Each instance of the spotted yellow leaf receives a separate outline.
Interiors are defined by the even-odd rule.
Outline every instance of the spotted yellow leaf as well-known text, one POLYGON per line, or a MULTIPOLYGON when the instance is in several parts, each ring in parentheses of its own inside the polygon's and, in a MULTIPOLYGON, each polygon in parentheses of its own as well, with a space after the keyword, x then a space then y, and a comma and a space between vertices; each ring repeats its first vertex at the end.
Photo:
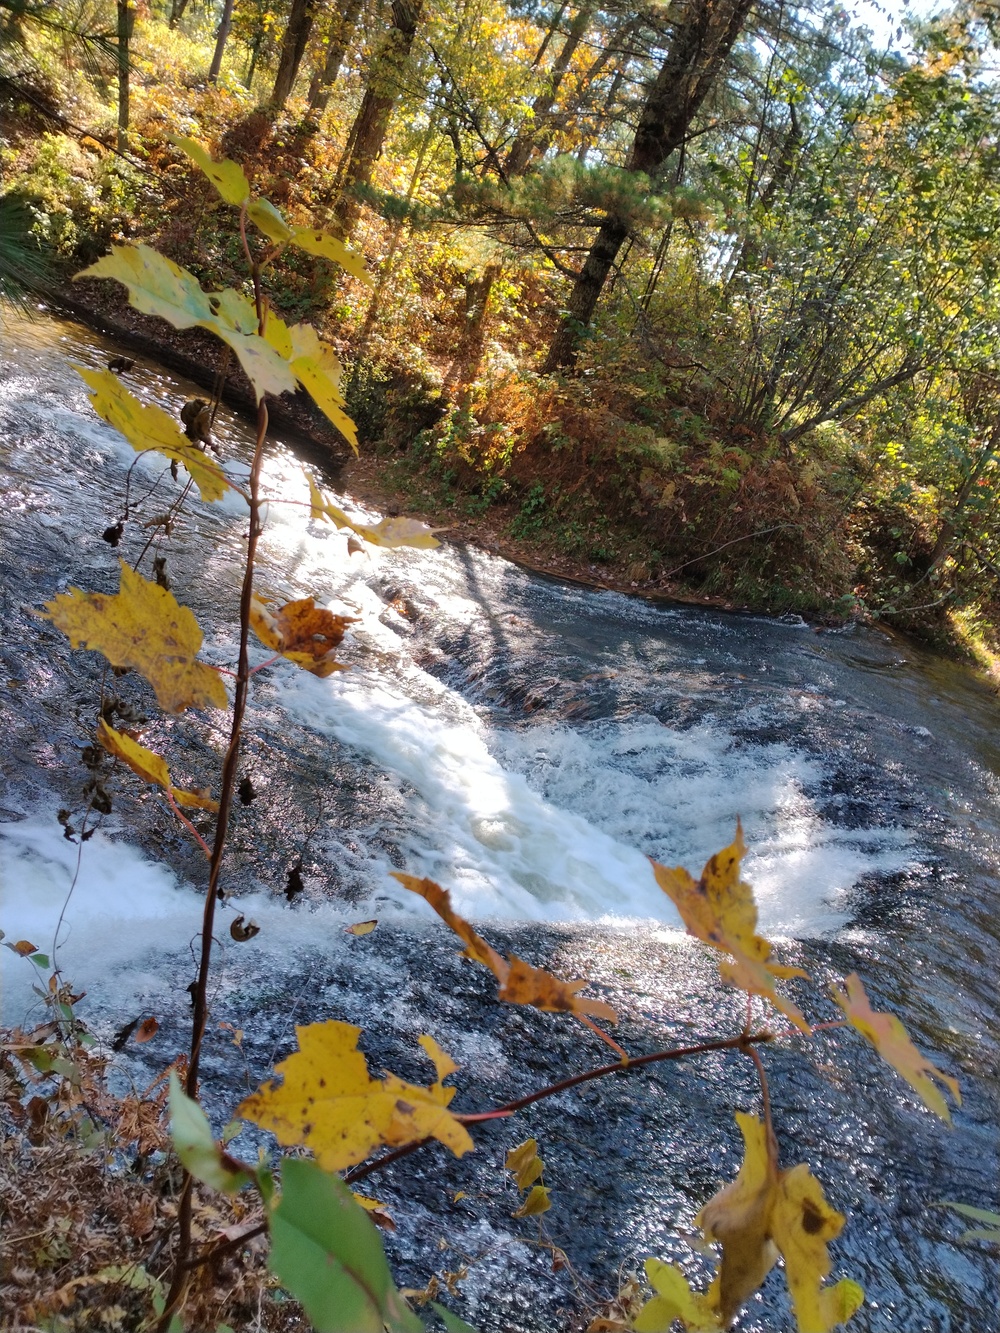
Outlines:
POLYGON ((219 673, 196 659, 204 637, 191 610, 178 604, 172 593, 149 581, 122 563, 119 593, 115 594, 89 593, 73 587, 48 602, 42 615, 68 636, 73 647, 99 650, 113 666, 137 669, 153 687, 160 705, 168 712, 178 712, 190 707, 226 707, 228 699, 219 673))
POLYGON ((740 877, 740 864, 747 849, 739 822, 733 843, 709 859, 698 882, 682 867, 668 868, 652 860, 654 874, 660 887, 673 901, 689 933, 728 956, 720 965, 721 976, 731 984, 749 993, 764 996, 805 1033, 811 1029, 798 1007, 775 988, 775 979, 807 976, 800 969, 781 966, 770 962, 771 944, 756 933, 757 911, 751 888, 740 877))
POLYGON ((197 486, 202 500, 209 502, 221 499, 230 486, 221 466, 184 435, 176 421, 155 404, 144 404, 123 386, 117 376, 109 371, 73 366, 92 391, 90 401, 99 416, 123 435, 138 452, 153 450, 172 460, 182 463, 197 486))
POLYGON ((191 159, 212 183, 225 202, 237 206, 243 205, 249 198, 249 185, 241 166, 230 159, 214 160, 205 146, 193 138, 169 135, 168 139, 191 159))
POLYGON ((163 758, 145 747, 126 734, 118 731, 107 724, 103 718, 98 723, 97 736, 98 742, 105 750, 121 759, 132 771, 144 781, 158 786, 169 792, 178 804, 186 807, 199 808, 214 812, 218 810, 218 802, 211 799, 207 792, 188 791, 175 787, 172 783, 167 765, 163 758))
POLYGON ((736 1117, 744 1139, 745 1157, 736 1179, 724 1187, 703 1207, 698 1219, 707 1240, 721 1243, 722 1257, 719 1273, 706 1296, 725 1328, 762 1282, 781 1254, 799 1333, 828 1333, 851 1318, 864 1300, 862 1288, 848 1278, 828 1287, 825 1282, 832 1268, 826 1245, 841 1233, 846 1218, 828 1205, 821 1186, 804 1163, 783 1171, 778 1167, 776 1143, 765 1125, 756 1117, 739 1113, 736 1117))
POLYGON ((845 979, 846 992, 837 987, 833 987, 833 997, 844 1012, 848 1022, 864 1036, 878 1052, 915 1090, 927 1106, 946 1122, 952 1121, 945 1097, 932 1080, 939 1082, 949 1089, 957 1104, 961 1105, 960 1089, 956 1079, 943 1073, 916 1048, 899 1018, 889 1013, 873 1011, 859 976, 854 972, 845 979))
POLYGON ((349 1024, 332 1020, 296 1028, 299 1049, 275 1068, 284 1077, 281 1086, 269 1081, 239 1106, 238 1114, 273 1132, 282 1144, 309 1147, 324 1170, 339 1171, 363 1161, 380 1145, 396 1147, 428 1137, 436 1138, 459 1157, 475 1146, 467 1130, 447 1109, 455 1090, 444 1088, 440 1080, 428 1087, 410 1084, 387 1072, 382 1080, 370 1078, 364 1056, 356 1048, 361 1029, 349 1024))

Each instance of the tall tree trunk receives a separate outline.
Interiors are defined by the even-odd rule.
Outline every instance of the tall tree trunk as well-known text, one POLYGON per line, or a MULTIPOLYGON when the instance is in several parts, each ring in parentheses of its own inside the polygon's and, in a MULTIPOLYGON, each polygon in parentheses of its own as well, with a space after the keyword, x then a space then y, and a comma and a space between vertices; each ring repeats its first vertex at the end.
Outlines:
POLYGON ((169 21, 169 26, 171 29, 175 27, 181 18, 187 6, 188 0, 172 0, 171 11, 169 21))
POLYGON ((118 97, 117 145, 119 153, 127 151, 130 116, 130 67, 129 50, 135 15, 134 0, 117 0, 117 41, 118 97))
POLYGON ((224 7, 216 39, 216 43, 208 78, 210 83, 215 83, 220 72, 223 55, 231 28, 234 0, 224 0, 224 7))
POLYGON ((354 33, 361 8, 362 0, 348 0, 343 11, 335 13, 331 25, 325 62, 314 74, 309 89, 309 109, 318 116, 323 114, 328 104, 330 93, 337 80, 343 60, 354 33))
POLYGON ((274 111, 282 109, 292 91, 311 31, 315 12, 315 0, 293 0, 281 47, 278 70, 269 104, 274 111))
POLYGON ((578 12, 571 25, 565 41, 553 65, 544 91, 535 98, 532 107, 532 117, 528 124, 518 135, 511 147, 504 165, 504 173, 509 177, 522 174, 534 153, 540 133, 544 130, 555 106, 559 90, 574 55, 583 39, 593 12, 592 4, 584 4, 578 12))
MULTIPOLYGON (((693 119, 724 66, 748 16, 753 0, 694 0, 675 27, 671 45, 644 104, 626 167, 628 171, 654 176, 683 143, 693 119)), ((542 370, 549 372, 573 365, 579 331, 588 326, 610 271, 630 230, 627 220, 612 214, 603 222, 571 292, 563 318, 551 345, 542 370)))
POLYGON ((372 169, 382 149, 390 118, 421 15, 423 0, 392 0, 392 26, 373 59, 368 85, 350 134, 350 152, 342 174, 341 194, 336 206, 336 212, 343 235, 350 236, 361 210, 357 187, 370 185, 372 169))

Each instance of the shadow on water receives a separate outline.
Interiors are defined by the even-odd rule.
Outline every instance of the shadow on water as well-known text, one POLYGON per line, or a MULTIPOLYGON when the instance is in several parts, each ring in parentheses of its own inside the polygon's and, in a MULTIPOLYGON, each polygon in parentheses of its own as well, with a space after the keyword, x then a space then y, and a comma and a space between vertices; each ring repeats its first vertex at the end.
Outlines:
MULTIPOLYGON (((385 872, 395 865, 447 879, 469 912, 482 903, 490 942, 567 976, 587 976, 621 1014, 618 1037, 633 1054, 738 1031, 744 1007, 641 879, 644 853, 696 869, 743 817, 765 921, 784 960, 805 967, 816 986, 794 991, 817 1019, 835 1017, 827 983, 859 970, 876 1005, 900 1012, 921 1048, 962 1082, 964 1102, 949 1133, 857 1037, 836 1032, 772 1043, 765 1052, 784 1164, 807 1160, 849 1222, 833 1251, 835 1276, 854 1275, 869 1292, 858 1333, 991 1333, 1000 1326, 995 1256, 953 1244, 960 1227, 933 1203, 947 1197, 998 1207, 997 867, 1000 862, 1000 752, 997 699, 967 672, 901 640, 861 627, 821 633, 802 623, 654 605, 544 580, 465 546, 351 562, 341 537, 283 522, 275 510, 260 577, 292 595, 314 590, 361 612, 348 679, 325 684, 281 670, 259 680, 244 761, 255 799, 237 812, 227 881, 261 916, 260 938, 220 950, 214 1017, 246 1032, 241 1052, 214 1028, 206 1058, 206 1093, 220 1126, 240 1092, 292 1048, 294 1023, 332 1017, 360 1024, 372 1066, 427 1080, 415 1036, 430 1030, 459 1063, 456 1108, 482 1110, 606 1058, 598 1042, 571 1020, 497 1004, 492 979, 461 959, 447 931, 395 895, 385 872), (340 929, 361 908, 382 923, 362 941, 340 929), (583 911, 576 876, 620 907, 583 911), (289 868, 299 863, 303 888, 287 897, 289 868)), ((702 1277, 708 1263, 685 1242, 699 1206, 740 1164, 733 1109, 759 1109, 751 1062, 735 1053, 613 1076, 476 1131, 477 1152, 457 1163, 435 1146, 372 1181, 399 1224, 386 1243, 402 1285, 422 1287, 433 1271, 470 1264, 455 1307, 486 1333, 576 1329, 588 1300, 655 1253, 702 1277), (531 1222, 512 1219, 517 1195, 501 1167, 507 1147, 536 1134, 554 1199, 545 1234, 574 1265, 557 1271, 531 1222)), ((115 516, 128 454, 90 414, 66 360, 102 364, 108 345, 72 325, 45 320, 0 352, 0 450, 9 486, 0 525, 2 796, 6 837, 20 880, 4 890, 4 914, 57 899, 65 870, 55 808, 78 803, 101 668, 28 612, 68 585, 114 588, 117 558, 99 534, 115 516)), ((117 1025, 138 1003, 156 1008, 162 1030, 135 1060, 153 1073, 184 1043, 194 894, 156 880, 138 845, 199 886, 204 870, 156 799, 123 782, 109 826, 118 843, 89 845, 129 875, 128 928, 115 925, 125 905, 102 903, 100 874, 82 896, 65 953, 89 988, 96 1022, 117 1025)), ((231 661, 235 572, 245 514, 196 506, 166 553, 177 592, 204 623, 209 660, 231 661)), ((217 772, 224 730, 153 716, 144 739, 194 780, 217 772)), ((753 1333, 792 1327, 780 1275, 771 1276, 738 1325, 753 1333)), ((185 390, 152 365, 139 365, 141 391, 166 402, 185 390)), ((223 415, 220 436, 229 459, 246 457, 246 429, 223 415)), ((127 703, 151 713, 144 684, 128 675, 114 685, 127 703)), ((277 448, 271 481, 294 485, 295 456, 277 448)))

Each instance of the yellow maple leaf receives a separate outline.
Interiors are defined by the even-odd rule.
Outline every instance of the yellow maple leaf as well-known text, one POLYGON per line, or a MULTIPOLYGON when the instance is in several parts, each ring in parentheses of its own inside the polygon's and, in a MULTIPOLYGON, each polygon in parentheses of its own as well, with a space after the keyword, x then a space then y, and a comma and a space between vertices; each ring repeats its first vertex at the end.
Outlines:
POLYGON ((689 933, 730 957, 719 965, 722 978, 744 991, 765 997, 805 1033, 812 1031, 800 1010, 793 1002, 775 989, 775 978, 806 977, 801 969, 781 966, 770 962, 771 946, 767 940, 756 934, 757 910, 750 887, 740 879, 740 863, 746 851, 740 821, 732 844, 710 858, 697 882, 683 867, 669 868, 651 861, 657 882, 674 903, 689 933))
POLYGON ((120 587, 118 594, 89 593, 73 587, 65 594, 58 594, 40 614, 67 635, 73 647, 99 650, 113 666, 135 668, 150 682, 163 709, 175 713, 192 706, 226 708, 228 699, 219 673, 196 659, 204 637, 192 611, 178 603, 170 592, 147 580, 122 561, 120 587))
POLYGON ((487 966, 499 982, 499 997, 510 1003, 525 1005, 556 1012, 569 1012, 587 1021, 588 1016, 617 1022, 617 1013, 607 1003, 576 994, 588 983, 584 980, 563 981, 543 969, 534 967, 513 955, 506 961, 451 907, 449 892, 430 879, 411 876, 401 872, 390 872, 404 887, 424 898, 466 945, 464 955, 487 966))
POLYGON ((264 339, 255 332, 246 332, 229 317, 217 315, 218 294, 203 291, 195 276, 146 244, 135 245, 113 245, 109 253, 74 276, 74 280, 104 277, 119 281, 128 288, 130 305, 143 313, 164 318, 176 328, 203 327, 224 341, 235 351, 259 401, 266 392, 277 395, 294 390, 296 381, 286 360, 264 339))
POLYGON ((832 988, 833 997, 844 1012, 848 1022, 860 1032, 878 1052, 915 1090, 927 1106, 946 1122, 951 1123, 950 1112, 944 1097, 932 1080, 937 1080, 950 1090, 957 1104, 961 1105, 960 1089, 956 1079, 943 1073, 916 1048, 899 1018, 889 1013, 873 1011, 859 976, 854 972, 845 979, 846 993, 837 987, 832 988))
POLYGON ((296 600, 274 609, 254 596, 250 608, 250 623, 258 637, 264 644, 316 676, 327 677, 335 671, 348 669, 345 665, 336 661, 334 654, 343 637, 347 625, 356 621, 357 617, 341 616, 316 606, 312 597, 296 600))
POLYGON ((776 1148, 764 1125, 757 1117, 738 1112, 735 1116, 745 1142, 744 1160, 736 1179, 725 1186, 703 1207, 695 1221, 703 1227, 706 1239, 720 1242, 723 1253, 715 1294, 724 1323, 728 1323, 736 1312, 760 1285, 777 1260, 778 1251, 770 1235, 770 1220, 778 1179, 776 1148))
POLYGON ((129 736, 114 729, 102 719, 98 722, 97 739, 102 747, 119 758, 135 773, 146 782, 159 786, 169 792, 178 804, 187 807, 199 808, 214 812, 218 810, 218 802, 211 799, 207 792, 189 791, 175 787, 172 783, 167 765, 163 758, 151 751, 129 736))
MULTIPOLYGON (((269 1081, 241 1104, 236 1113, 273 1132, 282 1144, 308 1146, 324 1170, 339 1171, 361 1162, 379 1145, 400 1146, 428 1137, 437 1138, 458 1157, 475 1146, 467 1130, 447 1109, 455 1090, 444 1088, 440 1079, 429 1087, 410 1084, 389 1073, 381 1080, 371 1078, 363 1055, 356 1047, 361 1028, 330 1020, 296 1029, 300 1049, 275 1068, 284 1078, 280 1087, 269 1081)), ((452 1063, 434 1044, 433 1048, 445 1063, 438 1065, 439 1071, 452 1063)))
POLYGON ((123 435, 138 453, 152 450, 183 464, 198 488, 203 501, 210 502, 221 499, 229 488, 229 482, 220 465, 208 456, 183 434, 177 422, 156 404, 144 404, 124 387, 114 373, 104 370, 95 370, 75 365, 75 369, 93 391, 88 398, 99 416, 123 435))
POLYGON ((308 479, 310 495, 310 516, 317 519, 326 517, 338 527, 347 527, 375 546, 394 548, 405 546, 420 549, 432 549, 441 545, 433 534, 447 529, 439 527, 433 528, 417 520, 400 517, 387 517, 372 525, 350 518, 341 508, 326 499, 310 475, 308 479))
POLYGON ((658 1259, 650 1258, 645 1261, 646 1276, 656 1294, 641 1308, 631 1324, 636 1333, 670 1333, 678 1319, 690 1333, 713 1333, 721 1327, 718 1316, 704 1295, 692 1291, 686 1278, 679 1269, 658 1259))
POLYGON ((830 1287, 823 1285, 831 1267, 826 1245, 840 1234, 846 1219, 827 1204, 821 1186, 804 1163, 783 1171, 778 1168, 776 1143, 766 1127, 755 1115, 735 1114, 745 1143, 744 1161, 735 1180, 721 1189, 703 1208, 697 1218, 707 1240, 722 1243, 722 1260, 719 1272, 706 1297, 725 1327, 766 1276, 781 1253, 799 1333, 829 1333, 839 1324, 846 1322, 864 1302, 862 1288, 847 1278, 830 1287))
POLYGON ((823 1286, 831 1266, 826 1244, 840 1235, 846 1218, 827 1204, 821 1185, 804 1163, 781 1173, 771 1218, 771 1234, 784 1260, 786 1279, 800 1333, 826 1333, 851 1317, 864 1301, 862 1288, 849 1279, 843 1279, 832 1287, 823 1286))

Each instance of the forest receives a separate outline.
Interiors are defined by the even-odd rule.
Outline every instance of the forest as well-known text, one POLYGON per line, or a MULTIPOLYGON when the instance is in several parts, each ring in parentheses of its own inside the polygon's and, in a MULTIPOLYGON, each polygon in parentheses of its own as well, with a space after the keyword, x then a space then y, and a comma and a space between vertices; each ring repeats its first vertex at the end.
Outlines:
MULTIPOLYGON (((149 242, 213 287, 246 280, 217 195, 168 140, 189 133, 242 164, 259 191, 296 221, 333 229, 369 260, 373 287, 304 252, 285 267, 273 303, 283 317, 309 318, 348 358, 347 403, 366 445, 358 479, 399 504, 555 570, 638 591, 714 597, 726 604, 830 618, 877 618, 991 660, 998 560, 995 376, 997 191, 991 8, 963 4, 893 30, 872 11, 881 39, 839 3, 623 7, 493 4, 268 4, 60 5, 18 0, 2 5, 3 207, 8 280, 41 269, 54 287, 117 241, 149 242)), ((75 288, 77 302, 112 301, 75 288)))
POLYGON ((1000 330, 999 18, 979 0, 906 16, 820 0, 673 0, 636 6, 497 0, 0 0, 0 458, 9 497, 0 532, 0 724, 3 1016, 0 1035, 1 1327, 13 1333, 673 1333, 986 1332, 997 1315, 997 811, 996 687, 1000 684, 1000 419, 995 351, 1000 330))

